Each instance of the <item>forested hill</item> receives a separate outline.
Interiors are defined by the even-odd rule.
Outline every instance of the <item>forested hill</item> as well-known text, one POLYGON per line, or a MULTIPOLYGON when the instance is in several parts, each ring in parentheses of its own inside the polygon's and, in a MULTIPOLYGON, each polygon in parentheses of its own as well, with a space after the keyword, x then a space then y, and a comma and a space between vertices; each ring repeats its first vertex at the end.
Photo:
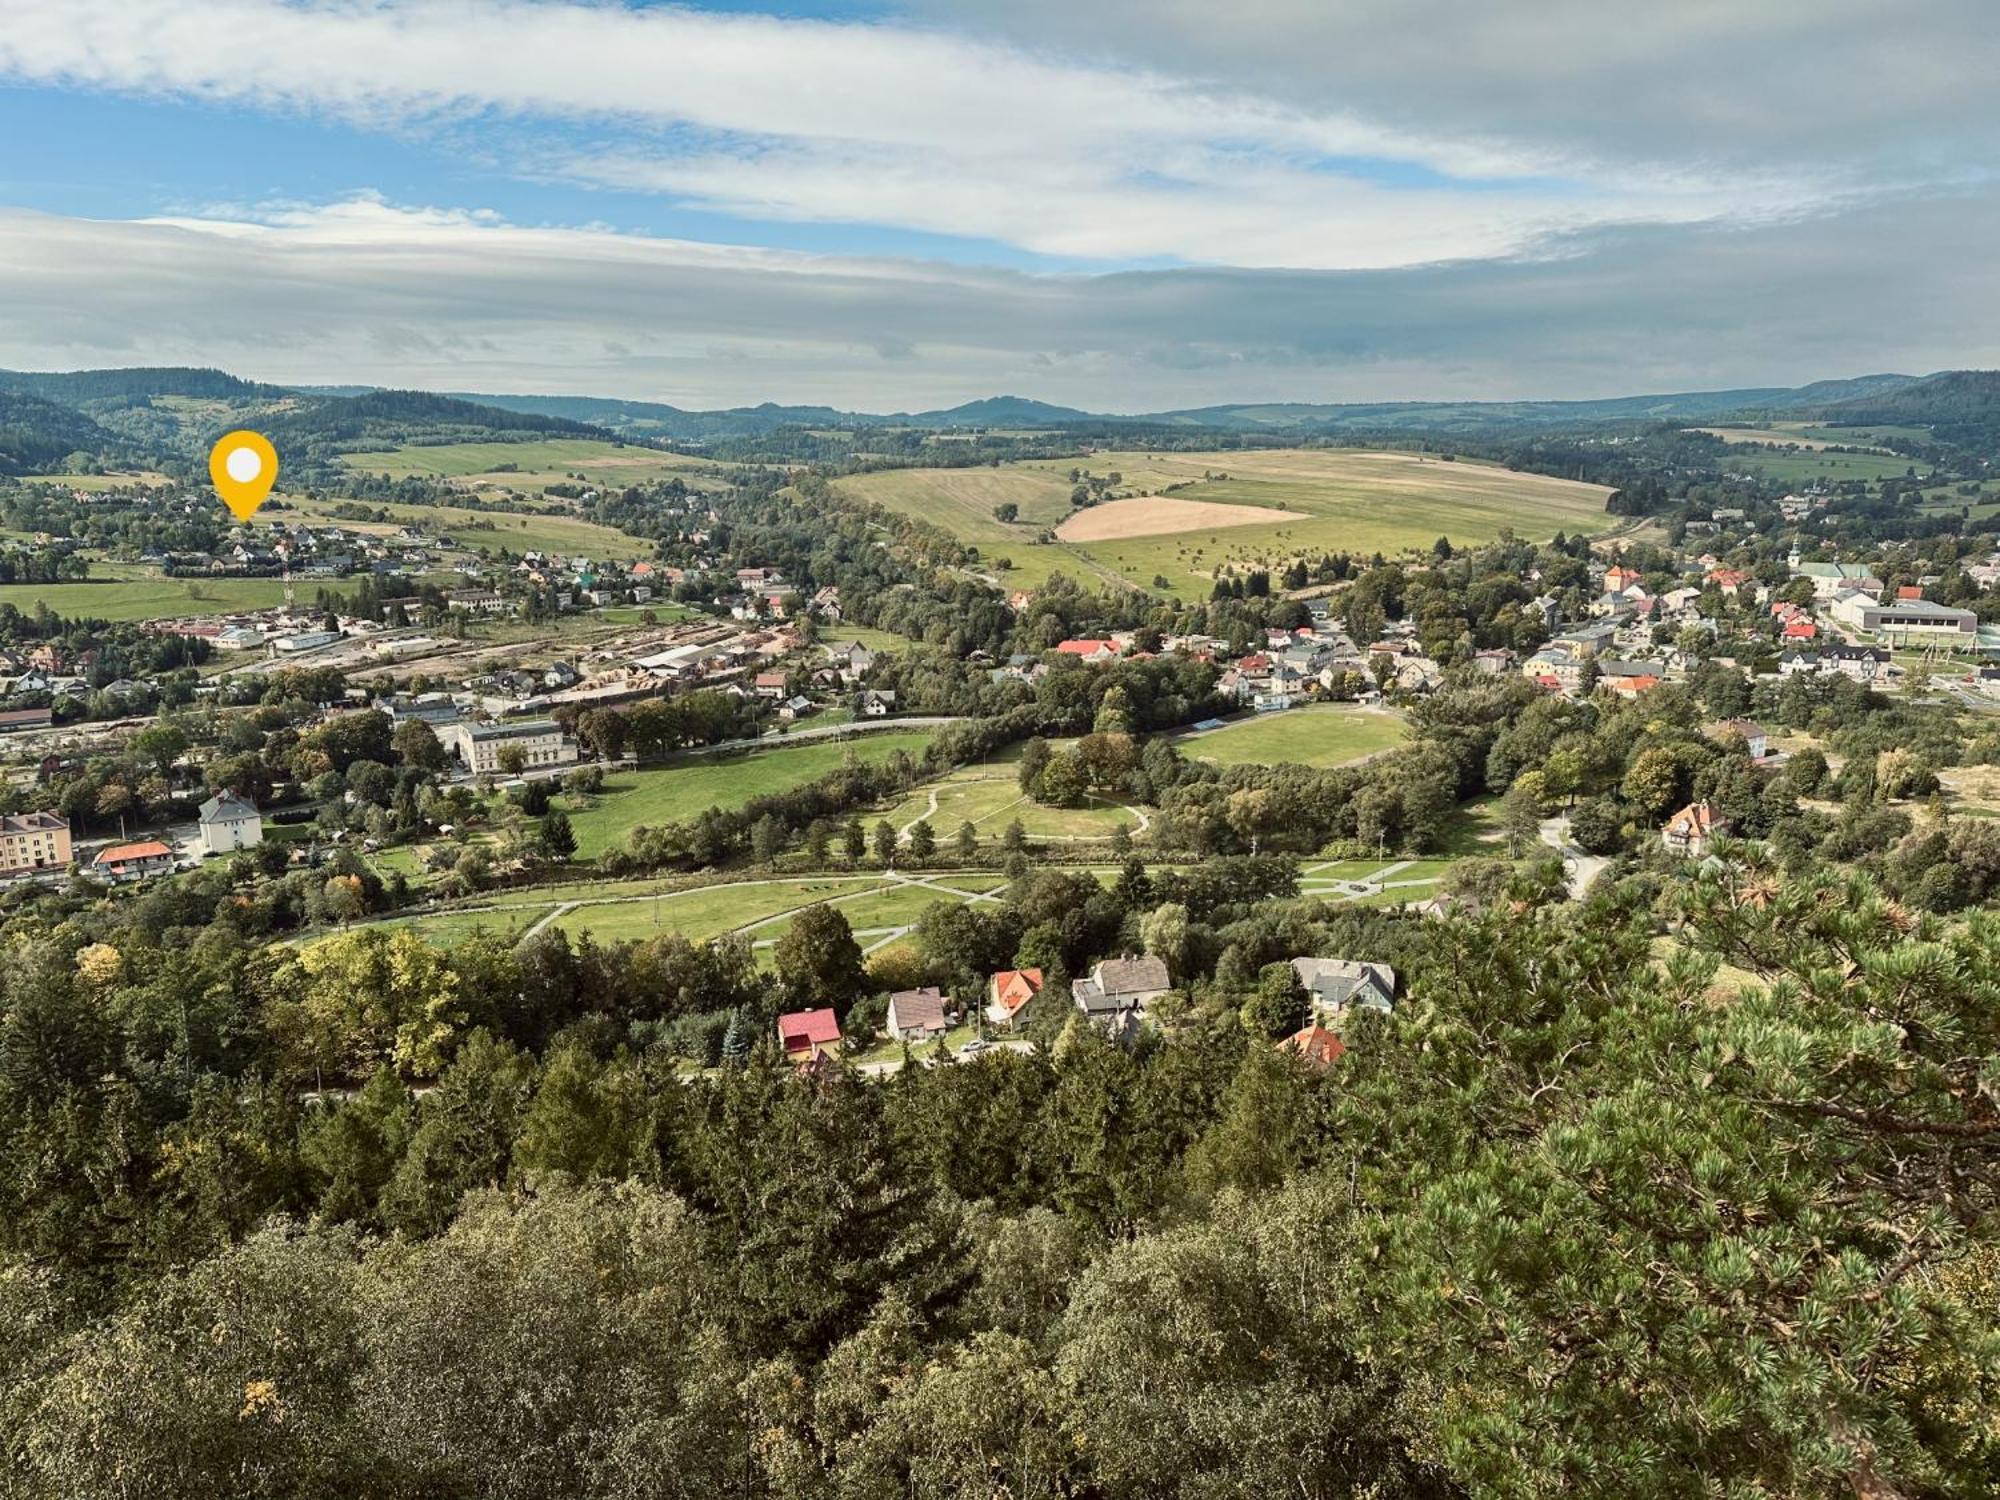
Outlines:
POLYGON ((29 394, 0 390, 0 474, 30 473, 60 465, 70 454, 78 452, 108 453, 120 447, 118 439, 82 412, 29 394))
POLYGON ((212 400, 269 400, 286 396, 285 388, 245 380, 216 369, 184 367, 137 367, 66 372, 28 372, 0 371, 0 391, 24 393, 69 406, 79 406, 93 402, 132 402, 167 396, 212 400))
POLYGON ((159 368, 49 373, 0 372, 0 472, 37 472, 59 467, 74 454, 91 461, 146 464, 185 477, 199 475, 205 452, 217 436, 236 426, 256 427, 281 445, 293 476, 329 475, 340 455, 416 443, 525 441, 554 436, 632 441, 606 428, 556 415, 507 410, 423 391, 366 390, 352 395, 304 392, 243 380, 216 370, 159 368))
POLYGON ((1930 427, 1937 439, 1969 448, 1989 449, 2000 443, 2000 371, 1966 370, 1941 373, 1896 389, 1849 400, 1827 408, 1823 414, 1829 421, 1930 427))

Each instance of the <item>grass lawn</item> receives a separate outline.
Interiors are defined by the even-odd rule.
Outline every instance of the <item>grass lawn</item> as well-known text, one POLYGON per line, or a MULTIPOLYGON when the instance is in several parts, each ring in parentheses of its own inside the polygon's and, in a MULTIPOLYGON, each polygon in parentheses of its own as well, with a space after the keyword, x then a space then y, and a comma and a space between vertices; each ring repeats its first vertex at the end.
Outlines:
POLYGON ((1391 712, 1327 703, 1257 716, 1183 740, 1181 750, 1191 758, 1223 764, 1296 764, 1327 768, 1353 762, 1400 744, 1407 735, 1403 720, 1391 712))
POLYGON ((1119 581, 1149 589, 1158 575, 1177 593, 1205 595, 1219 564, 1277 564, 1299 554, 1338 550, 1393 553, 1428 547, 1442 534, 1461 546, 1492 540, 1505 528, 1531 539, 1604 528, 1604 487, 1406 453, 1294 449, 1265 451, 1153 454, 1135 451, 1022 462, 982 469, 885 471, 839 479, 841 491, 932 521, 978 548, 988 563, 1008 557, 1014 570, 999 574, 1008 584, 1032 589, 1057 570, 1086 580, 1119 581), (1069 515, 1070 471, 1077 467, 1121 477, 1115 493, 1137 497, 1171 491, 1173 499, 1291 511, 1298 519, 1116 540, 1038 545, 1034 536, 1069 515), (1021 520, 1010 526, 994 519, 994 505, 1016 504, 1021 520))
POLYGON ((604 790, 579 807, 574 797, 568 799, 579 858, 589 859, 624 841, 635 826, 655 826, 691 819, 708 807, 736 808, 761 795, 787 789, 841 767, 850 754, 867 763, 882 762, 898 751, 920 756, 932 737, 924 732, 906 730, 723 756, 690 756, 670 766, 623 772, 606 779, 604 790))

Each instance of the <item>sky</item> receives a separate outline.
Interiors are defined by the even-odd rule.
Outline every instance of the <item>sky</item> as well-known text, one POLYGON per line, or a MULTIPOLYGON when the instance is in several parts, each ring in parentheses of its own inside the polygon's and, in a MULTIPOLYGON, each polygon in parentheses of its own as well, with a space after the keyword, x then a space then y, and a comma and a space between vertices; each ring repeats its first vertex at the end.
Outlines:
POLYGON ((780 401, 911 411, 1003 392, 1120 413, 1231 402, 1588 397, 2000 364, 2000 96, 1990 85, 2000 8, 1983 1, 1855 0, 1536 0, 900 0, 692 6, 587 0, 0 0, 0 367, 40 369, 199 363, 274 382, 607 395, 701 407, 780 401))

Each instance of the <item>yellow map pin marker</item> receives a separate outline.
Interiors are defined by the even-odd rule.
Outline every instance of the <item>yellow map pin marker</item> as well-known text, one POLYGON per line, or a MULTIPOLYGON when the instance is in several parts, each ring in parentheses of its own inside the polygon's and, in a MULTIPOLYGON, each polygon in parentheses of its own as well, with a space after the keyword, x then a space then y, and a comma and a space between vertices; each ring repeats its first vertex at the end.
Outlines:
POLYGON ((278 472, 278 461, 274 446, 262 435, 250 430, 238 430, 225 435, 213 447, 209 463, 212 483, 238 521, 246 522, 256 513, 273 488, 278 472))

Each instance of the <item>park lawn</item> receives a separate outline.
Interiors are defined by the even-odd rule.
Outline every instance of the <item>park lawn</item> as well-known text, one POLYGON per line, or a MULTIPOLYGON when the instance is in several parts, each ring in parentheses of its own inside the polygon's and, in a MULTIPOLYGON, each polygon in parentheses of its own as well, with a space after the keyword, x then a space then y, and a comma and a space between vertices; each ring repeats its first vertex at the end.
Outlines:
POLYGON ((1507 852, 1505 833, 1499 821, 1500 798, 1489 795, 1460 804, 1450 815, 1441 844, 1441 852, 1453 856, 1475 855, 1504 857, 1507 852))
POLYGON ((1071 810, 1040 805, 1020 792, 1015 774, 1004 766, 968 766, 916 789, 885 818, 899 832, 916 821, 928 819, 941 847, 946 846, 961 824, 970 820, 984 841, 998 840, 1009 824, 1018 819, 1030 837, 1108 837, 1118 826, 1137 827, 1138 816, 1123 805, 1093 804, 1071 810), (931 792, 936 791, 936 812, 931 811, 931 792))
MULTIPOLYGON (((0 604, 11 604, 31 616, 40 602, 62 617, 130 621, 267 609, 284 603, 284 581, 277 578, 171 578, 153 575, 105 582, 0 585, 0 604)), ((310 600, 313 588, 302 582, 296 590, 302 599, 310 600)))
POLYGON ((602 792, 581 799, 574 793, 567 798, 579 858, 589 859, 624 843, 634 827, 656 826, 693 819, 708 807, 739 808, 756 797, 786 790, 841 767, 850 753, 863 763, 881 763, 898 751, 920 757, 932 738, 926 731, 898 731, 724 755, 688 756, 670 765, 620 772, 606 779, 602 792))
POLYGON ((410 927, 435 946, 452 947, 480 934, 492 935, 508 942, 518 938, 541 913, 535 912, 460 911, 435 913, 409 918, 393 918, 379 925, 387 927, 410 927))
POLYGON ((1262 715, 1194 736, 1183 742, 1183 752, 1195 759, 1223 764, 1298 764, 1325 768, 1354 762, 1402 743, 1408 733, 1401 718, 1390 712, 1328 703, 1262 715))
POLYGON ((599 484, 620 486, 679 475, 714 478, 717 468, 711 461, 680 454, 593 439, 545 439, 521 442, 471 442, 436 445, 405 445, 392 450, 350 453, 342 457, 344 467, 370 474, 386 474, 395 479, 419 474, 463 482, 468 488, 501 488, 539 492, 552 483, 572 482, 576 472, 599 484))
POLYGON ((586 932, 599 942, 647 939, 662 933, 678 933, 693 940, 716 937, 836 896, 865 893, 882 884, 879 875, 848 878, 833 877, 804 884, 745 882, 660 895, 656 898, 586 904, 557 918, 553 925, 573 936, 586 932))

